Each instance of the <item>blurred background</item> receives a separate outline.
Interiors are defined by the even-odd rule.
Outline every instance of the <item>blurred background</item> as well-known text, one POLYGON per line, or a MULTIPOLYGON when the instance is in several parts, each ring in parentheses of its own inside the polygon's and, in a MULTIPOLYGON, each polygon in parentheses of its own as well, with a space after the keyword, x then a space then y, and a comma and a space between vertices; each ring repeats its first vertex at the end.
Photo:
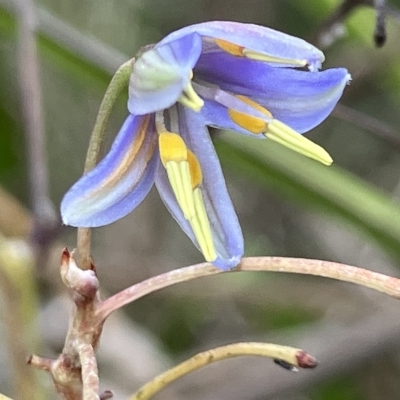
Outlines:
MULTIPOLYGON (((358 6, 339 23, 323 25, 343 1, 333 0, 42 0, 34 2, 42 100, 28 97, 21 79, 30 59, 21 42, 24 0, 0 0, 0 233, 9 240, 31 234, 31 212, 36 210, 31 188, 32 159, 28 157, 27 104, 42 106, 49 195, 57 211, 64 192, 81 176, 89 138, 104 91, 114 71, 144 45, 156 42, 168 33, 185 25, 208 20, 233 20, 260 24, 306 39, 323 48, 326 56, 324 67, 347 67, 354 79, 331 117, 306 136, 328 149, 335 162, 329 169, 270 142, 243 140, 231 133, 213 132, 228 186, 245 235, 246 255, 269 255, 323 259, 351 264, 392 275, 399 275, 400 247, 400 129, 400 10, 400 0, 389 1, 394 13, 386 18, 387 42, 381 49, 374 46, 376 12, 372 7, 358 6)), ((201 279, 162 290, 130 305, 107 322, 98 355, 102 388, 114 390, 116 399, 123 399, 156 374, 200 351, 238 341, 257 340, 305 348, 322 363, 316 370, 293 374, 265 359, 243 358, 221 362, 185 377, 154 398, 158 399, 347 400, 400 399, 400 307, 396 300, 355 286, 319 278, 266 273, 237 273, 201 279)), ((104 296, 162 272, 199 262, 203 259, 163 206, 155 189, 134 212, 119 222, 94 231, 92 252, 104 296)), ((28 351, 55 357, 62 349, 71 308, 59 276, 59 258, 62 247, 76 247, 76 231, 69 227, 51 231, 51 238, 36 238, 36 242, 49 244, 49 257, 40 257, 34 273, 38 289, 40 340, 37 351, 27 343, 28 351)), ((18 399, 7 327, 7 318, 0 319, 0 392, 18 399)), ((126 96, 121 98, 112 116, 105 145, 106 150, 127 113, 126 96)), ((48 399, 56 399, 49 377, 41 372, 48 399)), ((9 308, 4 284, 0 316, 6 315, 9 308)))

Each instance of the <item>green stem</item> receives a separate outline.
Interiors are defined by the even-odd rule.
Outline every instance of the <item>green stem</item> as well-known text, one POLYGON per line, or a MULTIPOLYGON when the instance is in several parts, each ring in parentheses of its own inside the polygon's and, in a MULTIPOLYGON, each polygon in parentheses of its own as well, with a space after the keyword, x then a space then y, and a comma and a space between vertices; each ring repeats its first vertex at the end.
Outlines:
MULTIPOLYGON (((131 59, 121 65, 115 74, 110 83, 105 94, 100 107, 91 136, 85 162, 84 173, 86 173, 95 167, 99 159, 101 146, 104 136, 106 127, 113 108, 119 96, 126 87, 129 81, 130 76, 134 59, 131 59)), ((89 228, 78 228, 77 237, 77 247, 76 258, 78 266, 83 269, 89 269, 91 265, 90 251, 91 243, 91 233, 89 228)))
POLYGON ((300 349, 273 344, 265 343, 248 342, 246 343, 237 343, 220 347, 200 353, 183 362, 158 376, 146 384, 133 395, 128 400, 148 400, 167 386, 174 381, 202 367, 215 362, 229 358, 241 356, 262 356, 285 361, 289 366, 304 368, 314 368, 317 364, 316 360, 311 356, 300 349))

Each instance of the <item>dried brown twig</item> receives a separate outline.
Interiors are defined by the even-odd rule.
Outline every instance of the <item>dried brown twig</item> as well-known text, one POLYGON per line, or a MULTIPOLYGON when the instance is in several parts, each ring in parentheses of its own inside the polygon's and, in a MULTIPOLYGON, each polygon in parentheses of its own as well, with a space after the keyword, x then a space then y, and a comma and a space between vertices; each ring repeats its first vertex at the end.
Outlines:
MULTIPOLYGON (((89 400, 105 399, 111 396, 110 391, 99 395, 98 386, 97 366, 94 352, 98 345, 104 322, 111 313, 119 308, 148 294, 168 286, 198 278, 224 273, 207 263, 200 264, 176 270, 148 279, 129 288, 103 301, 99 297, 99 285, 93 264, 90 270, 81 270, 76 266, 73 256, 68 251, 64 249, 61 265, 61 274, 63 281, 69 290, 76 307, 72 319, 63 350, 59 357, 55 360, 33 356, 29 359, 29 363, 39 369, 45 370, 51 373, 56 390, 66 400, 74 400, 83 398, 89 400)), ((386 294, 395 298, 400 299, 400 279, 359 268, 342 264, 324 261, 275 257, 255 257, 253 258, 244 258, 239 266, 231 272, 250 271, 278 272, 306 274, 335 279, 358 284, 386 294)))

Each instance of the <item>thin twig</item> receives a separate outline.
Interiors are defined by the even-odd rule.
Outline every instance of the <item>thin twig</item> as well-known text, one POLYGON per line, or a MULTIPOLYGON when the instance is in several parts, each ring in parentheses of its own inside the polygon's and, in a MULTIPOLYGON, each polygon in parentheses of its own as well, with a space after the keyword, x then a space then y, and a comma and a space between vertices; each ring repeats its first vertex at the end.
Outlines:
POLYGON ((45 371, 50 372, 54 362, 55 361, 48 358, 41 357, 36 355, 30 355, 27 360, 27 364, 32 366, 36 368, 37 369, 45 371))
MULTIPOLYGON (((133 60, 129 60, 121 65, 113 77, 103 98, 95 123, 91 136, 85 163, 84 173, 86 173, 95 167, 99 159, 101 146, 104 136, 106 127, 112 110, 119 96, 126 87, 131 73, 133 60)), ((89 228, 79 228, 77 234, 77 251, 76 258, 78 266, 83 269, 90 269, 91 265, 90 251, 91 243, 91 233, 89 228)))
POLYGON ((324 20, 314 35, 314 41, 321 47, 327 47, 333 43, 343 32, 343 29, 337 29, 343 25, 343 20, 356 8, 360 6, 369 6, 374 8, 376 12, 376 21, 374 35, 374 41, 376 46, 379 47, 383 46, 386 40, 386 16, 389 11, 385 0, 344 0, 325 21, 324 20))
POLYGON ((95 167, 100 157, 100 151, 109 117, 114 106, 118 98, 127 85, 129 80, 132 69, 133 59, 130 59, 120 66, 113 77, 104 95, 92 132, 85 162, 84 172, 86 173, 95 167))
MULTIPOLYGON (((305 259, 278 257, 252 257, 248 258, 243 258, 239 266, 230 272, 249 271, 261 271, 291 273, 304 274, 324 277, 349 282, 370 288, 396 298, 400 300, 400 279, 371 271, 361 268, 333 262, 305 259)), ((219 274, 224 272, 207 263, 203 263, 197 265, 174 270, 146 280, 130 287, 118 293, 102 302, 97 309, 96 314, 101 322, 112 312, 148 294, 169 286, 194 279, 219 274)))
POLYGON ((314 368, 317 364, 315 358, 306 353, 302 350, 294 348, 265 343, 254 343, 237 343, 220 347, 200 353, 180 364, 161 374, 138 390, 129 400, 147 400, 163 389, 168 385, 181 377, 202 367, 215 362, 233 357, 253 355, 272 358, 278 360, 283 366, 291 366, 303 368, 314 368))
POLYGON ((42 97, 39 66, 35 36, 37 24, 35 8, 32 0, 20 0, 16 2, 18 9, 19 40, 18 45, 18 65, 20 85, 20 93, 27 138, 28 168, 30 183, 31 199, 34 217, 34 229, 32 233, 33 243, 38 246, 39 254, 43 253, 51 240, 55 237, 54 232, 59 225, 54 206, 50 200, 48 178, 48 171, 46 159, 43 113, 42 108, 42 97))
MULTIPOLYGON (((65 49, 85 61, 100 68, 111 76, 117 68, 129 57, 112 47, 107 45, 93 36, 83 33, 74 27, 39 5, 36 6, 38 24, 37 31, 47 37, 51 38, 52 42, 65 49)), ((13 13, 17 13, 17 8, 13 1, 5 0, 0 0, 0 6, 5 9, 13 13)))
POLYGON ((374 5, 376 13, 376 21, 374 35, 374 39, 376 47, 382 47, 385 43, 387 38, 386 31, 386 21, 387 9, 385 0, 374 0, 374 5))
POLYGON ((399 151, 400 151, 400 143, 399 132, 387 124, 372 116, 339 103, 336 106, 332 114, 334 116, 343 120, 351 123, 366 130, 371 132, 377 136, 380 137, 389 143, 399 151))
POLYGON ((95 354, 92 345, 88 344, 83 344, 78 347, 79 357, 82 370, 83 398, 81 399, 86 400, 100 400, 99 391, 99 381, 97 365, 95 354))

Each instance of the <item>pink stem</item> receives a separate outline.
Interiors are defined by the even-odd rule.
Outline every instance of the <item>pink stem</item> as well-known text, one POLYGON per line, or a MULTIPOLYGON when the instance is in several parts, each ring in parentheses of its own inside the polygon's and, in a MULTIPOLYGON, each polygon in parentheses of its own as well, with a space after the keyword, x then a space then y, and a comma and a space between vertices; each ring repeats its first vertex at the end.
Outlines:
MULTIPOLYGON (((400 300, 400 279, 353 266, 332 262, 317 260, 277 257, 251 257, 242 259, 242 263, 230 272, 249 271, 258 271, 291 273, 304 274, 324 277, 349 282, 370 288, 396 298, 400 300)), ((209 262, 187 267, 171 271, 148 279, 132 286, 118 293, 99 304, 96 314, 100 321, 102 321, 115 310, 146 295, 166 287, 179 283, 198 278, 219 274, 225 272, 213 267, 209 262)))

